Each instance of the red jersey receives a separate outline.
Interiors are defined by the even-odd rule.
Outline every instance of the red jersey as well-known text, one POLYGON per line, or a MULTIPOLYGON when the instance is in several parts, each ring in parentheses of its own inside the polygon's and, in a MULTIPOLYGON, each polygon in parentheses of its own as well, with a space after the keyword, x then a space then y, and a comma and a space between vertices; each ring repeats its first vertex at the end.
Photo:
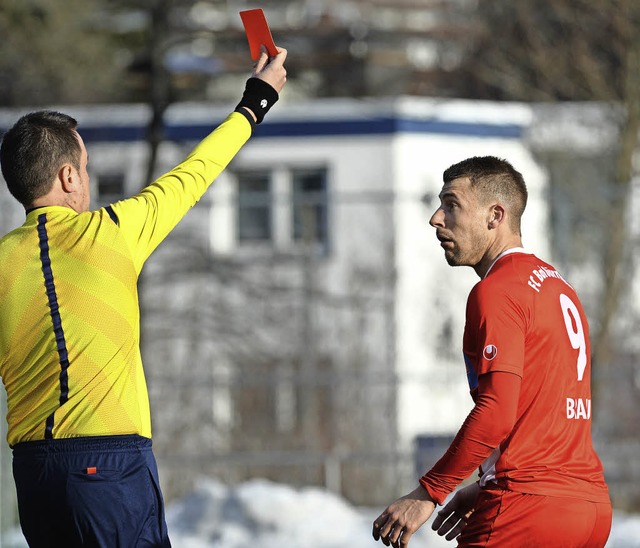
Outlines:
POLYGON ((470 293, 467 304, 463 349, 471 393, 476 405, 445 455, 420 481, 438 503, 482 461, 480 486, 496 485, 511 491, 550 496, 576 497, 595 502, 610 502, 601 463, 593 448, 591 430, 590 347, 587 318, 575 291, 553 267, 521 249, 512 249, 501 255, 470 293))

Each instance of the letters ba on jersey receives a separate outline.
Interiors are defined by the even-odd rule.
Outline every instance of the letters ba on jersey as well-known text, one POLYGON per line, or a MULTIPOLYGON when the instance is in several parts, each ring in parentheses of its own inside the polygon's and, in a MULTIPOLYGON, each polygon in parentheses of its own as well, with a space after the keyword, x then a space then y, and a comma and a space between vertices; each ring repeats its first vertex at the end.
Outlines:
POLYGON ((566 398, 566 407, 567 419, 582 419, 589 420, 591 417, 591 400, 584 398, 566 398))

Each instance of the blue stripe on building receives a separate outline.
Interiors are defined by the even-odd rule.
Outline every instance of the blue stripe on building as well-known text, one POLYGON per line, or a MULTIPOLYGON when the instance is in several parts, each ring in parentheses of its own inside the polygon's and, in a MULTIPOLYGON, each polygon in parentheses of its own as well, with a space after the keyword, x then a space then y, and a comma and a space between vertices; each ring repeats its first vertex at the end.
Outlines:
MULTIPOLYGON (((41 265, 44 278, 45 285, 59 358, 60 368, 61 368, 59 377, 60 383, 60 393, 59 402, 62 406, 68 399, 68 369, 69 363, 64 332, 60 315, 49 251, 49 245, 46 224, 46 214, 41 214, 38 218, 38 224, 37 228, 39 239, 41 265)), ((54 415, 53 413, 46 419, 45 435, 45 439, 51 439, 53 436, 52 432, 54 424, 54 415)))
MULTIPOLYGON (((253 138, 336 136, 390 135, 401 133, 467 136, 493 138, 520 138, 523 133, 523 126, 519 124, 492 124, 488 123, 414 119, 388 116, 372 118, 353 119, 304 120, 281 122, 277 121, 268 121, 256 127, 253 138)), ((147 128, 142 125, 98 126, 88 124, 78 127, 85 142, 139 142, 145 140, 147 128)), ((164 129, 164 139, 172 141, 199 141, 214 129, 222 120, 204 124, 167 124, 164 129)))

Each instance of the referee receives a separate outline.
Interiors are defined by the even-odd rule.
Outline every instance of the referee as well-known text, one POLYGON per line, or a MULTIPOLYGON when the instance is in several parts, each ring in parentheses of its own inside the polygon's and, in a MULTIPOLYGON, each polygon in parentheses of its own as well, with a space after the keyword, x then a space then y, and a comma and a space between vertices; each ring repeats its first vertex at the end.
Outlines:
POLYGON ((71 116, 43 110, 25 115, 4 135, 0 151, 1 169, 9 190, 26 210, 25 224, 0 239, 0 372, 8 396, 8 442, 13 450, 13 463, 21 527, 30 547, 170 547, 152 444, 148 394, 141 359, 137 279, 147 258, 192 207, 250 137, 255 123, 260 123, 287 81, 283 64, 288 53, 283 48, 273 58, 263 51, 235 111, 199 144, 181 164, 132 197, 91 212, 87 150, 71 116))

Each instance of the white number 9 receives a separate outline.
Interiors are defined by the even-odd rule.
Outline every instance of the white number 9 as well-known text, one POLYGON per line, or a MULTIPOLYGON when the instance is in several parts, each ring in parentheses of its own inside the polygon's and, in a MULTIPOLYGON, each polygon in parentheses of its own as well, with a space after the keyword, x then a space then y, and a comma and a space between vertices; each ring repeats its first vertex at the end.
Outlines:
POLYGON ((582 381, 587 362, 586 343, 584 331, 578 309, 571 299, 564 294, 560 294, 560 302, 567 332, 571 345, 573 349, 579 350, 577 361, 577 369, 578 381, 582 381))

